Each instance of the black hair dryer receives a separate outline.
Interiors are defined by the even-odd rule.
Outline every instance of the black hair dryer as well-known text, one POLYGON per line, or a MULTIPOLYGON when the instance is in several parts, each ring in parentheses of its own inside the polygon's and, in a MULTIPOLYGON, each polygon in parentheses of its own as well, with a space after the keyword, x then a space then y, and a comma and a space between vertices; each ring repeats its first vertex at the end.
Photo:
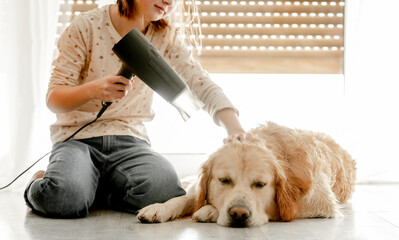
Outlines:
POLYGON ((184 120, 190 118, 193 113, 203 107, 204 104, 190 91, 188 87, 178 74, 173 69, 160 54, 159 52, 136 27, 134 28, 117 43, 114 46, 112 50, 119 58, 123 62, 118 74, 130 79, 136 75, 145 83, 179 111, 184 120))

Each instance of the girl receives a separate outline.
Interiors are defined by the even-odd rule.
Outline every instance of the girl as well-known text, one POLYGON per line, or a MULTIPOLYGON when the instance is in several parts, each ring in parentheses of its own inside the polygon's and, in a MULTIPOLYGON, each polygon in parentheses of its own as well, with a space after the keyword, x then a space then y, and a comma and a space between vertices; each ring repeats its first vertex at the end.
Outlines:
POLYGON ((153 91, 137 78, 131 80, 115 75, 122 63, 112 51, 112 47, 127 33, 136 26, 154 45, 182 77, 193 92, 205 105, 204 109, 213 117, 215 123, 224 127, 228 135, 224 142, 237 139, 241 141, 245 139, 245 133, 239 121, 237 111, 218 86, 211 81, 208 75, 193 57, 189 49, 180 36, 186 25, 183 18, 192 16, 196 5, 185 5, 184 0, 117 0, 116 4, 109 5, 83 13, 75 18, 58 41, 59 56, 54 62, 47 95, 47 104, 50 110, 56 113, 57 120, 51 127, 51 135, 54 145, 47 170, 37 172, 33 177, 24 194, 27 204, 36 212, 44 216, 66 218, 87 216, 90 207, 99 205, 133 213, 147 205, 158 202, 164 202, 171 198, 186 194, 181 186, 174 168, 164 157, 150 148, 148 137, 143 123, 153 119, 154 114, 151 110, 153 91), (82 126, 93 120, 100 109, 102 101, 113 103, 99 120, 90 125, 76 135, 70 141, 62 142, 82 126), (182 14, 185 9, 187 15, 182 14))

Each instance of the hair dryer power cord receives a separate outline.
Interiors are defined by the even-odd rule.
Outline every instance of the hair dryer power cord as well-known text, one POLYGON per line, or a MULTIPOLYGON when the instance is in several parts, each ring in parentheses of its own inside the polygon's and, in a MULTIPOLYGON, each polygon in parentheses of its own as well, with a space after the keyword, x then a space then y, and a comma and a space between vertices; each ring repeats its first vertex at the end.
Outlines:
MULTIPOLYGON (((69 140, 82 130, 96 121, 100 118, 105 111, 112 103, 113 102, 102 102, 102 108, 99 112, 94 120, 86 124, 79 129, 66 139, 62 142, 65 142, 69 140)), ((3 190, 7 188, 11 185, 24 174, 28 171, 34 166, 41 160, 53 151, 50 151, 41 157, 37 160, 31 165, 21 173, 9 183, 6 185, 2 187, 0 187, 0 190, 3 190)))

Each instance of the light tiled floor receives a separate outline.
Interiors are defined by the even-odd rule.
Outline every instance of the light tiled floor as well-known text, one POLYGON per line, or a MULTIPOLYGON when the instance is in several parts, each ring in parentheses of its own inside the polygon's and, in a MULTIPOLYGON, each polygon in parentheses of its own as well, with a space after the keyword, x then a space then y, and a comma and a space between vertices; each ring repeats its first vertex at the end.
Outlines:
POLYGON ((33 214, 27 208, 24 203, 21 192, 5 191, 0 191, 0 239, 4 240, 55 239, 96 239, 138 239, 142 240, 149 239, 153 240, 158 239, 253 239, 276 239, 280 240, 291 239, 337 239, 341 240, 352 239, 356 240, 365 239, 388 240, 399 239, 399 185, 392 184, 388 185, 357 185, 355 194, 351 202, 343 207, 343 217, 332 219, 302 219, 287 223, 273 222, 260 227, 242 229, 228 228, 209 223, 194 223, 190 219, 178 220, 173 222, 158 224, 142 224, 131 214, 102 210, 92 212, 87 218, 62 220, 58 219, 46 219, 33 214))

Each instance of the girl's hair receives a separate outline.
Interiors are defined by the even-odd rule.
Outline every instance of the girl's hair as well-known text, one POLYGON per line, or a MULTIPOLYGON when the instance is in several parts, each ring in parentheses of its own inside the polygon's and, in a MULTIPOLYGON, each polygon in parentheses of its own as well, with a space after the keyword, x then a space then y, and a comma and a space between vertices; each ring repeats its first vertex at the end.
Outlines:
MULTIPOLYGON (((196 4, 196 0, 174 0, 176 5, 174 12, 167 17, 153 22, 152 23, 157 31, 162 30, 168 27, 176 30, 181 37, 185 37, 188 43, 200 53, 201 45, 201 41, 200 37, 201 31, 201 27, 198 8, 196 4)), ((132 18, 135 13, 135 0, 117 0, 118 9, 120 16, 128 18, 132 18)))

